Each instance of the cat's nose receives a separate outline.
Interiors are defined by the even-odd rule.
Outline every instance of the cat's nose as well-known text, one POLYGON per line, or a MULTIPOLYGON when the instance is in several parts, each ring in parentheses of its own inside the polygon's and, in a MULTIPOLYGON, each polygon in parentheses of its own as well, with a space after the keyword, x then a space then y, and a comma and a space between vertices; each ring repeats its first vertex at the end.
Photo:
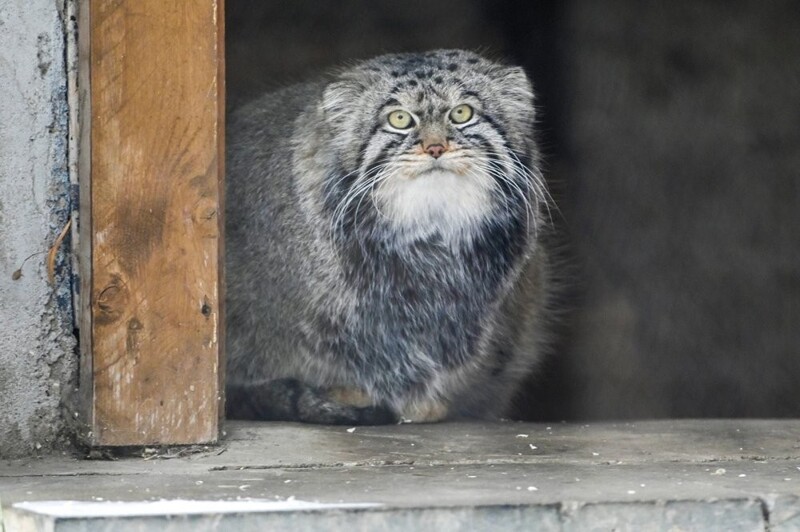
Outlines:
POLYGON ((438 144, 432 144, 425 147, 425 151, 430 155, 436 159, 442 156, 442 154, 448 149, 444 145, 436 143, 438 144))

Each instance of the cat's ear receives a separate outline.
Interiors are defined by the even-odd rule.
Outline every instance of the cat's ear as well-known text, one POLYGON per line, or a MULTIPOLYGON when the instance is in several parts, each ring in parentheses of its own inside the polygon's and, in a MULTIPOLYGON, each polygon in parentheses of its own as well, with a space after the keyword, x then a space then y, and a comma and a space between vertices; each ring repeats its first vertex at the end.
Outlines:
POLYGON ((504 91, 510 96, 525 100, 529 102, 533 100, 534 96, 533 86, 530 79, 527 75, 523 68, 516 66, 504 67, 500 73, 499 79, 504 91))
POLYGON ((363 91, 361 85, 353 80, 346 79, 329 83, 324 90, 322 100, 320 104, 320 110, 327 119, 334 122, 352 113, 353 109, 353 103, 363 91))
POLYGON ((521 67, 514 66, 512 67, 503 67, 501 72, 497 75, 499 82, 501 94, 506 105, 510 107, 512 111, 512 115, 525 121, 533 121, 535 117, 534 95, 534 91, 532 83, 530 79, 521 67))

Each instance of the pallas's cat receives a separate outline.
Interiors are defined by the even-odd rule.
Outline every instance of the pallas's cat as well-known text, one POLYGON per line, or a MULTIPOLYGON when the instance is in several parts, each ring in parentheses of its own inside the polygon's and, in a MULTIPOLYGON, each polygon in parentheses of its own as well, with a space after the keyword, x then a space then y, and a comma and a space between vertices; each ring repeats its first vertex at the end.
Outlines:
POLYGON ((316 83, 301 84, 259 97, 231 115, 228 130, 226 232, 227 310, 227 409, 229 417, 349 424, 502 416, 520 383, 539 358, 547 319, 550 270, 544 244, 547 196, 533 135, 535 117, 532 87, 523 70, 458 50, 440 50, 427 53, 387 55, 361 62, 316 83))

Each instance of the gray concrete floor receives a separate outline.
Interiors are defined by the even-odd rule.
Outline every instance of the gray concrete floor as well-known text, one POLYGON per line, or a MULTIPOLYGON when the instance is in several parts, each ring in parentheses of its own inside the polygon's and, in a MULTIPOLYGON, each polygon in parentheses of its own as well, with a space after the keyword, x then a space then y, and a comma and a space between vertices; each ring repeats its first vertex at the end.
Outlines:
POLYGON ((64 455, 0 462, 0 498, 8 530, 151 530, 262 530, 266 529, 395 530, 425 529, 448 530, 511 529, 568 530, 800 530, 800 420, 678 420, 625 423, 563 424, 495 423, 454 423, 350 428, 268 423, 229 423, 223 446, 193 450, 146 450, 138 456, 114 460, 87 460, 64 455), (171 518, 141 515, 141 511, 122 504, 121 514, 102 518, 58 518, 29 503, 58 500, 89 501, 87 513, 109 510, 112 501, 156 501, 160 500, 237 501, 231 508, 214 508, 210 503, 171 518), (288 508, 259 506, 256 501, 288 501, 288 508), (332 505, 305 508, 299 500, 332 505))

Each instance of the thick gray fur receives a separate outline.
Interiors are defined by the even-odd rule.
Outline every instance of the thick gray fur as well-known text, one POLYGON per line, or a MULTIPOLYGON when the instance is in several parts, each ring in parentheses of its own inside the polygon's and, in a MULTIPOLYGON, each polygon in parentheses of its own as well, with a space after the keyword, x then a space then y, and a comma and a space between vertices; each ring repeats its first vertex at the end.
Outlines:
POLYGON ((533 135, 534 115, 532 87, 523 71, 464 51, 442 50, 421 54, 386 55, 356 64, 319 82, 297 85, 261 97, 231 114, 228 127, 226 226, 228 412, 229 416, 331 423, 382 423, 401 419, 429 421, 458 417, 498 417, 506 413, 519 383, 534 368, 542 349, 548 315, 550 270, 545 249, 547 198, 533 135), (415 114, 416 127, 400 132, 387 125, 387 113, 400 108, 415 114), (475 108, 475 117, 465 126, 448 122, 449 110, 464 102, 475 108), (438 139, 451 149, 437 163, 423 148, 438 139))

